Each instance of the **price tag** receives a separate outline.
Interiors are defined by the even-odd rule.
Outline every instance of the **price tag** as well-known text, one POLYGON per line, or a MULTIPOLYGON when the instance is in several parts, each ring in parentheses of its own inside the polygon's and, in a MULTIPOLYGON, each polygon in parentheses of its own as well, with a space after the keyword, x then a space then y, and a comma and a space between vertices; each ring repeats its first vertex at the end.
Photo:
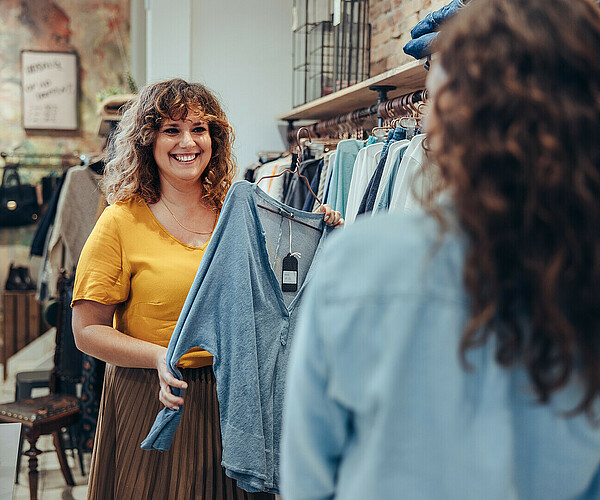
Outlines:
POLYGON ((282 279, 282 292, 296 292, 298 283, 298 259, 294 256, 290 254, 283 258, 282 266, 283 264, 282 279))

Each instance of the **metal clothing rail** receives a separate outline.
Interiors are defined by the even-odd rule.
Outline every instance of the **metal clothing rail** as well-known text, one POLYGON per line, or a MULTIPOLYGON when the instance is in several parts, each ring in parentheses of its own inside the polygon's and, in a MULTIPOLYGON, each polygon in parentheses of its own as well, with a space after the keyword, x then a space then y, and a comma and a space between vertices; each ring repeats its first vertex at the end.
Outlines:
MULTIPOLYGON (((377 118, 379 125, 394 118, 413 114, 416 109, 414 105, 427 101, 427 92, 424 88, 416 91, 386 100, 379 99, 379 102, 368 107, 355 110, 332 118, 327 120, 320 121, 310 125, 304 125, 315 137, 338 137, 350 131, 363 131, 366 120, 370 118, 377 118)), ((287 134, 288 144, 295 144, 296 136, 298 129, 291 126, 287 134)))
POLYGON ((0 157, 2 161, 0 169, 2 169, 9 165, 15 165, 28 169, 41 168, 45 169, 52 168, 67 168, 77 164, 83 164, 94 155, 75 153, 32 153, 10 152, 0 152, 0 157))

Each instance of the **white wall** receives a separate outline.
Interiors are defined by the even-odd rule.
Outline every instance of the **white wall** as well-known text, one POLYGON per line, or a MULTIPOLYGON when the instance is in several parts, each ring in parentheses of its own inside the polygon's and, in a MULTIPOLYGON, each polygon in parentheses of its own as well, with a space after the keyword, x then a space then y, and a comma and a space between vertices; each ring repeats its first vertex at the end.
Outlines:
POLYGON ((151 82, 178 77, 190 81, 191 53, 191 32, 192 20, 190 15, 191 9, 191 0, 146 0, 146 18, 147 22, 146 49, 147 82, 151 82))
POLYGON ((147 30, 146 75, 148 82, 179 76, 203 83, 217 94, 235 131, 236 137, 234 152, 241 170, 257 159, 257 150, 286 150, 277 116, 292 108, 292 37, 291 33, 293 0, 267 0, 255 1, 231 0, 145 0, 147 30))
POLYGON ((146 82, 146 15, 145 2, 141 0, 131 0, 130 7, 130 33, 131 55, 131 73, 138 87, 144 86, 146 82))
POLYGON ((229 1, 217 0, 197 0, 193 2, 192 59, 192 78, 205 84, 220 95, 236 134, 236 156, 241 169, 254 161, 258 150, 282 150, 286 147, 278 130, 277 116, 292 108, 292 0, 229 1))

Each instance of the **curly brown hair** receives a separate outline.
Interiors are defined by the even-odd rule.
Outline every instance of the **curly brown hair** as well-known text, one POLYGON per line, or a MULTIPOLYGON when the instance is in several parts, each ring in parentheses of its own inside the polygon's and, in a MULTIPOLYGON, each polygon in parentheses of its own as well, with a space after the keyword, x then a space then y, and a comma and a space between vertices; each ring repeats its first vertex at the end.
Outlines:
POLYGON ((208 123, 212 146, 211 158, 201 177, 204 188, 204 198, 210 206, 220 210, 228 190, 235 175, 235 169, 232 148, 234 137, 233 131, 216 97, 204 86, 198 83, 189 83, 181 79, 173 79, 148 85, 140 93, 128 106, 124 113, 114 140, 114 157, 106 166, 103 183, 108 203, 113 203, 137 195, 150 204, 158 201, 160 197, 160 182, 157 165, 153 153, 153 144, 162 121, 166 118, 175 120, 184 119, 188 113, 200 113, 208 123))
POLYGON ((474 0, 443 27, 437 43, 438 60, 447 77, 435 95, 429 134, 432 159, 439 169, 439 183, 427 202, 446 189, 452 194, 458 217, 471 242, 465 260, 464 280, 471 299, 470 319, 461 339, 461 352, 464 363, 467 350, 485 343, 491 336, 497 339, 497 361, 503 366, 525 366, 541 403, 548 402, 552 394, 578 374, 583 382, 582 398, 572 414, 585 413, 592 419, 600 386, 600 10, 590 0, 474 0))

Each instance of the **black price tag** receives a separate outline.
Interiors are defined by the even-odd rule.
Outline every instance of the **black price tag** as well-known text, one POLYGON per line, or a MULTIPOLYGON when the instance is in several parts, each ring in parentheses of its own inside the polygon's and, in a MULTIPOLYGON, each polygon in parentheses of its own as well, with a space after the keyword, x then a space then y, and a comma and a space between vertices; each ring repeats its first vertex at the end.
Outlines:
POLYGON ((282 274, 282 292, 296 292, 298 283, 298 259, 293 255, 289 254, 283 259, 282 266, 283 269, 282 274))

